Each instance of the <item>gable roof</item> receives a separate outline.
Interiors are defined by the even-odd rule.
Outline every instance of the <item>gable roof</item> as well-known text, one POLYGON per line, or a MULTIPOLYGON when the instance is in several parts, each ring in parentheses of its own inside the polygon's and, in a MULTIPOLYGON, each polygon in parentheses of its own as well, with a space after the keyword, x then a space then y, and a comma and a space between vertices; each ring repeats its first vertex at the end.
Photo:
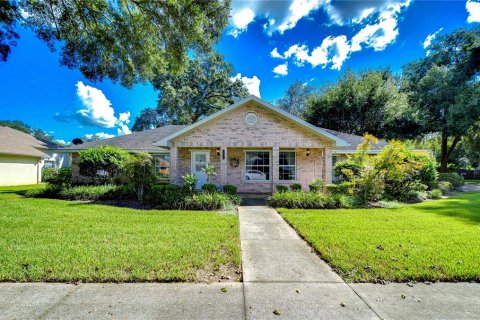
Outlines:
POLYGON ((0 154, 27 156, 37 157, 42 158, 47 156, 47 154, 41 150, 54 149, 58 148, 57 144, 41 139, 39 139, 31 135, 15 129, 8 127, 0 126, 0 154))
POLYGON ((78 145, 72 145, 64 148, 61 150, 78 151, 101 146, 115 146, 129 151, 150 152, 169 152, 163 148, 154 145, 155 142, 187 126, 183 125, 169 125, 153 129, 120 136, 101 140, 88 142, 78 145))
POLYGON ((240 100, 226 108, 222 109, 215 113, 177 131, 161 139, 154 144, 158 146, 168 147, 171 140, 213 120, 224 114, 234 110, 249 102, 253 101, 262 107, 268 110, 280 115, 305 128, 310 131, 315 133, 330 141, 334 142, 335 146, 340 147, 347 147, 349 146, 347 142, 341 138, 331 133, 324 129, 315 126, 297 117, 290 114, 282 109, 271 104, 253 95, 251 95, 241 100, 240 100))

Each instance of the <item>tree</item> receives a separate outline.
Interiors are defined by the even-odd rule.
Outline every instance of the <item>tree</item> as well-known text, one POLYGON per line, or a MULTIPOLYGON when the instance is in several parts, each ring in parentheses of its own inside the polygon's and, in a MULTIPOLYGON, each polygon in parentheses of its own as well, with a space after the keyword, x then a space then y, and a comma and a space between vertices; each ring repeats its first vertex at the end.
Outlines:
POLYGON ((0 120, 0 126, 3 126, 12 128, 23 132, 31 135, 39 139, 40 139, 51 142, 55 140, 54 136, 47 134, 44 130, 37 128, 33 128, 21 121, 17 120, 0 120))
POLYGON ((317 126, 340 131, 351 134, 362 135, 369 133, 381 138, 390 138, 395 135, 395 124, 408 106, 406 94, 399 91, 399 79, 393 75, 389 69, 377 70, 364 71, 356 74, 349 70, 335 83, 322 87, 319 93, 314 94, 306 101, 305 120, 317 126))
POLYGON ((11 47, 16 45, 16 41, 19 37, 18 33, 15 30, 15 22, 19 15, 17 8, 14 2, 9 0, 2 0, 0 3, 0 61, 6 62, 11 51, 11 47))
POLYGON ((17 120, 0 120, 0 126, 9 127, 16 130, 21 131, 28 134, 31 134, 31 130, 33 130, 28 125, 21 121, 17 120))
POLYGON ((171 74, 164 74, 160 75, 154 79, 153 84, 156 89, 160 91, 157 112, 160 115, 165 115, 170 119, 171 123, 178 124, 190 124, 223 108, 231 104, 240 98, 246 97, 249 93, 240 79, 230 79, 233 70, 232 65, 224 61, 223 56, 219 53, 213 52, 203 53, 198 55, 187 63, 187 69, 184 73, 179 75, 171 74))
POLYGON ((79 152, 77 166, 81 175, 88 177, 90 177, 93 183, 107 183, 113 178, 119 176, 122 172, 126 164, 130 158, 130 154, 126 151, 120 148, 111 146, 102 146, 95 148, 90 148, 79 152))
POLYGON ((299 80, 295 80, 289 87, 285 92, 283 97, 276 101, 276 103, 278 106, 291 114, 299 117, 303 115, 305 109, 305 105, 307 100, 314 91, 315 89, 314 87, 303 83, 299 80))
POLYGON ((132 156, 125 166, 125 172, 130 184, 134 189, 137 195, 138 200, 142 202, 145 192, 147 192, 155 182, 156 179, 154 174, 153 167, 152 156, 149 154, 144 152, 133 154, 132 156))
POLYGON ((192 50, 206 50, 219 39, 228 22, 230 1, 208 0, 145 1, 141 0, 26 0, 19 2, 19 7, 12 10, 17 15, 9 15, 6 20, 6 27, 13 28, 10 16, 22 21, 23 25, 33 30, 39 38, 45 42, 52 51, 58 48, 60 52, 60 63, 70 68, 80 70, 87 79, 94 81, 100 81, 107 78, 114 82, 119 81, 126 87, 131 87, 134 83, 149 81, 156 74, 181 71, 187 59, 187 54, 192 50))
POLYGON ((147 108, 142 110, 140 116, 136 117, 133 125, 131 131, 136 132, 153 129, 159 127, 169 124, 168 118, 165 114, 161 115, 153 108, 147 108))
POLYGON ((419 124, 418 133, 423 135, 440 134, 441 141, 440 171, 445 173, 450 158, 462 139, 480 119, 480 84, 478 76, 480 69, 480 27, 469 30, 462 29, 435 39, 430 46, 430 54, 426 57, 406 65, 404 69, 405 83, 405 90, 410 92, 410 104, 419 124))

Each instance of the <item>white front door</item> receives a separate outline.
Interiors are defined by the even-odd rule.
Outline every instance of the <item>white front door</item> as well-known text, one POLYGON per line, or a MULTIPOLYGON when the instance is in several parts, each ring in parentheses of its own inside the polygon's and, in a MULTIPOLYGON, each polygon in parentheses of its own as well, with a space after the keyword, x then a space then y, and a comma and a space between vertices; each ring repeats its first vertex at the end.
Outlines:
POLYGON ((198 182, 195 188, 200 189, 206 182, 207 184, 207 175, 202 169, 206 167, 209 163, 210 159, 210 152, 208 151, 193 151, 192 154, 191 173, 197 175, 195 176, 198 178, 198 182))

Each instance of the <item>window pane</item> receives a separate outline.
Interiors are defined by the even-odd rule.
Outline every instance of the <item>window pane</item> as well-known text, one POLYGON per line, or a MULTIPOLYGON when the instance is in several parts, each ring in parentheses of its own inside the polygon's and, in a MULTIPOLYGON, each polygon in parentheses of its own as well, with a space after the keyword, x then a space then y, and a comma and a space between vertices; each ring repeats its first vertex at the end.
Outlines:
POLYGON ((259 151, 255 151, 251 152, 245 152, 246 164, 246 180, 254 180, 261 181, 270 180, 270 156, 269 152, 259 151))
POLYGON ((296 180, 296 156, 294 151, 285 151, 279 153, 279 179, 282 180, 296 180))
POLYGON ((160 179, 168 179, 169 177, 170 156, 168 155, 158 155, 154 157, 154 172, 156 177, 160 179))

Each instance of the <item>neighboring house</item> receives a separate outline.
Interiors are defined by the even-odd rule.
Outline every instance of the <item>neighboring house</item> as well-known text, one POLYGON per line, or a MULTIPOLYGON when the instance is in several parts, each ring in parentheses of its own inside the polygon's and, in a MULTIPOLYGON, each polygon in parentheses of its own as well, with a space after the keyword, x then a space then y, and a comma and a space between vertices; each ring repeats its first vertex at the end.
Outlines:
POLYGON ((68 157, 64 154, 57 153, 58 145, 47 141, 36 138, 26 133, 7 127, 0 126, 0 185, 11 185, 34 184, 41 182, 41 172, 43 168, 59 168, 63 166, 68 166, 68 157))
MULTIPOLYGON (((206 175, 201 169, 210 163, 216 167, 217 175, 212 177, 210 182, 219 185, 231 184, 237 186, 241 193, 271 193, 277 184, 288 185, 299 182, 305 190, 312 179, 319 178, 330 184, 332 180, 332 171, 333 160, 354 152, 362 137, 316 127, 254 96, 250 96, 189 126, 172 125, 150 130, 98 141, 66 147, 63 151, 71 154, 72 164, 75 164, 78 152, 93 147, 104 145, 118 146, 130 152, 146 151, 154 156, 156 177, 166 182, 181 184, 183 174, 194 173, 199 179, 198 188, 206 182, 206 175)), ((79 175, 74 165, 72 169, 74 182, 87 182, 79 175)), ((387 143, 383 141, 372 147, 371 153, 378 153, 387 143)))

